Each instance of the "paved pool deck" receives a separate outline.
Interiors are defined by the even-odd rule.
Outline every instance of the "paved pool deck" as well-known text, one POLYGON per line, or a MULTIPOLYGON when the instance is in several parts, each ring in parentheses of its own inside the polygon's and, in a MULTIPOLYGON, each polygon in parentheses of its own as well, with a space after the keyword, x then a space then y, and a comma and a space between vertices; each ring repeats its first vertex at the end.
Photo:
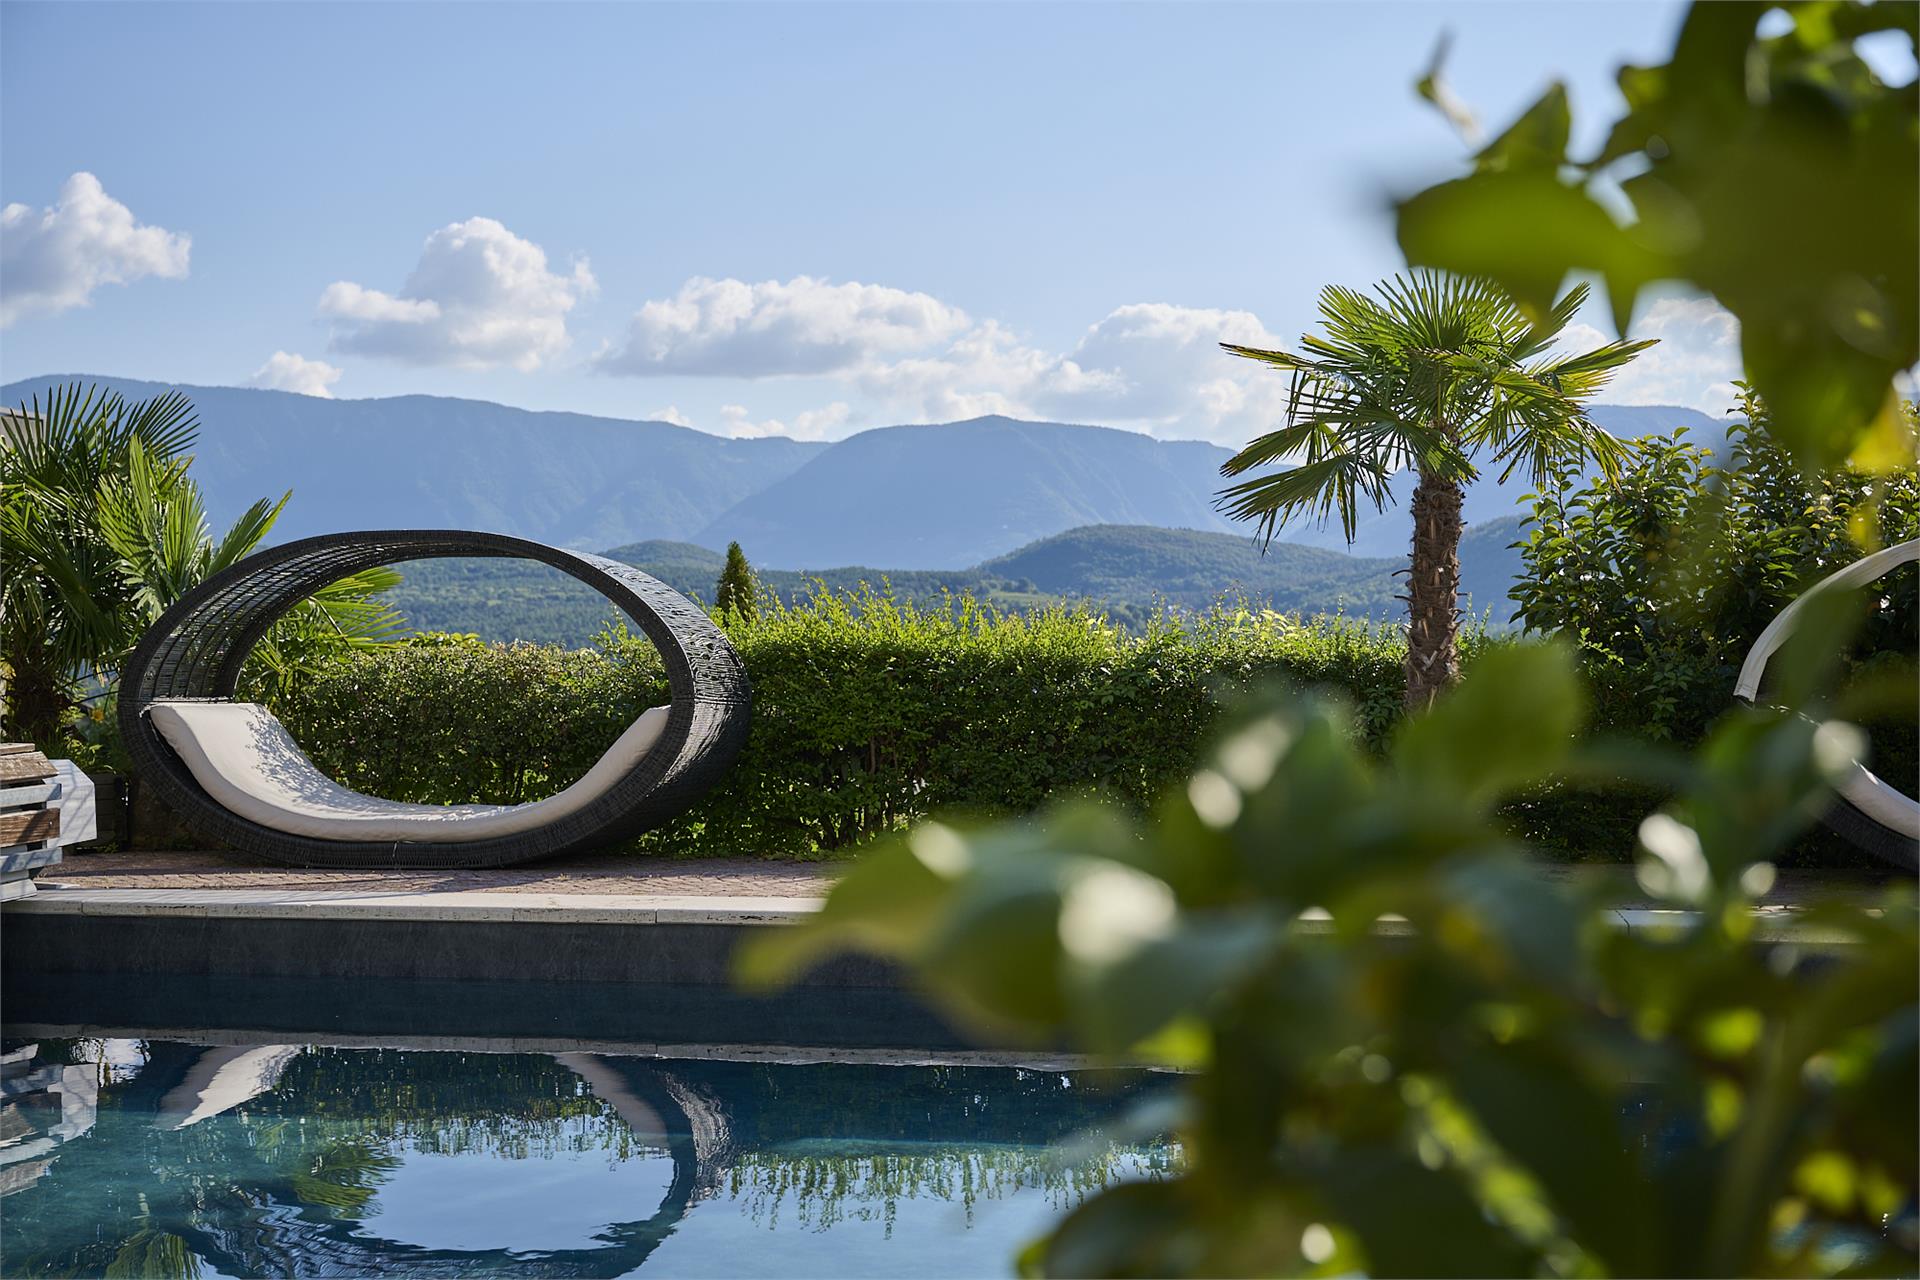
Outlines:
MULTIPOLYGON (((406 903, 457 910, 481 909, 481 896, 517 899, 499 904, 501 910, 645 911, 647 905, 623 900, 660 899, 658 909, 683 910, 694 900, 731 900, 742 911, 812 910, 848 863, 721 859, 680 859, 622 854, 563 859, 497 870, 335 870, 277 867, 241 856, 212 852, 128 852, 71 852, 36 881, 40 889, 82 890, 112 895, 97 901, 218 901, 258 903, 308 901, 316 906, 363 901, 369 909, 406 903), (164 892, 169 897, 143 899, 121 891, 164 892)), ((1900 876, 1890 870, 1783 870, 1757 904, 1768 913, 1827 898, 1869 899, 1900 876)), ((1607 901, 1624 912, 1659 909, 1639 888, 1631 866, 1541 863, 1537 872, 1551 881, 1596 883, 1607 901)))
MULTIPOLYGON (((628 1052, 818 1061, 855 1053, 880 1062, 988 1050, 919 997, 911 976, 874 957, 843 954, 801 974, 778 994, 744 992, 734 984, 738 951, 754 937, 805 920, 817 910, 837 871, 833 864, 609 859, 579 860, 490 872, 339 872, 272 868, 207 854, 79 854, 44 874, 33 897, 6 903, 0 922, 0 998, 9 1030, 80 1026, 63 1034, 108 1034, 100 1028, 174 1028, 164 1038, 188 1038, 239 1027, 256 1037, 364 1044, 609 1044, 628 1052)), ((1850 941, 1810 927, 1794 908, 1821 896, 1876 897, 1885 877, 1787 874, 1756 910, 1755 940, 1825 951, 1850 941)), ((1627 931, 1685 929, 1698 921, 1693 913, 1658 908, 1641 897, 1628 868, 1541 866, 1543 878, 1597 880, 1614 927, 1627 931)), ((1303 928, 1329 927, 1323 913, 1308 912, 1303 928)), ((1380 933, 1402 932, 1406 924, 1384 917, 1380 933)))
MULTIPOLYGON (((568 925, 693 926, 737 930, 798 923, 818 911, 842 864, 720 860, 651 860, 630 855, 560 861, 492 871, 342 871, 269 867, 219 853, 83 853, 47 870, 31 898, 6 904, 10 917, 107 917, 213 921, 387 922, 568 925)), ((1870 900, 1890 878, 1872 872, 1785 872, 1756 904, 1757 939, 1818 944, 1829 940, 1796 923, 1797 908, 1820 899, 1870 900)), ((1630 867, 1540 864, 1543 879, 1597 886, 1615 925, 1627 929, 1685 926, 1694 914, 1650 900, 1639 890, 1630 867)), ((1302 918, 1310 927, 1326 916, 1312 910, 1302 918)), ((1393 932, 1395 921, 1382 919, 1382 931, 1393 932)))
POLYGON ((36 883, 43 889, 58 884, 97 890, 238 891, 312 892, 379 895, 473 893, 602 896, 817 898, 825 895, 842 863, 726 859, 666 859, 622 854, 557 860, 497 870, 333 870, 279 867, 241 856, 212 852, 67 852, 64 862, 48 868, 36 883))

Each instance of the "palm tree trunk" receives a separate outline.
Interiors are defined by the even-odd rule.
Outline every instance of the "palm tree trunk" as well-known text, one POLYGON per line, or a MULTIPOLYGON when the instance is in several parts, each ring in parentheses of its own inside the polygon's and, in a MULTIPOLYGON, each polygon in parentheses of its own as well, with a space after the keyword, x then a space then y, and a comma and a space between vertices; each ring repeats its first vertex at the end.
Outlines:
POLYGON ((1463 493, 1457 481, 1422 467, 1412 500, 1413 527, 1408 598, 1409 626, 1406 666, 1406 704, 1409 711, 1425 710, 1439 693, 1452 686, 1460 676, 1456 642, 1460 615, 1458 605, 1463 493))
POLYGON ((61 728, 72 707, 70 692, 62 673, 42 660, 39 653, 17 652, 4 657, 10 672, 5 681, 4 715, 0 715, 0 736, 10 740, 29 741, 52 753, 57 753, 61 728))

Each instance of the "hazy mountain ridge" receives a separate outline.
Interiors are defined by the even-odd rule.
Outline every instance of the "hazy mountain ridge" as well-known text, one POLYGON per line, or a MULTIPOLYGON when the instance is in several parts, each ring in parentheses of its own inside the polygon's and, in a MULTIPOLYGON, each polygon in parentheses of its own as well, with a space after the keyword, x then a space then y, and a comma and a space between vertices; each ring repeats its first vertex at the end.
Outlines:
MULTIPOLYGON (((1226 522, 1213 507, 1228 449, 1200 441, 1164 441, 1131 431, 990 417, 955 423, 874 428, 829 445, 771 437, 733 440, 666 423, 525 410, 487 402, 426 396, 338 401, 260 389, 168 384, 92 375, 49 375, 0 386, 0 401, 11 405, 63 382, 97 383, 137 399, 174 388, 194 399, 202 425, 194 472, 222 524, 258 498, 294 491, 274 540, 355 528, 465 527, 494 530, 577 548, 623 547, 646 540, 672 540, 718 550, 737 538, 762 569, 861 564, 957 572, 1088 525, 1151 526, 1246 537, 1249 529, 1226 522)), ((1289 543, 1369 557, 1403 557, 1410 532, 1408 475, 1395 480, 1396 502, 1381 513, 1363 513, 1350 548, 1337 524, 1300 523, 1282 531, 1289 543)), ((1600 405, 1590 411, 1596 422, 1623 436, 1688 426, 1704 444, 1719 440, 1720 424, 1698 411, 1670 407, 1600 405)), ((1530 484, 1521 476, 1501 485, 1489 474, 1468 487, 1465 514, 1471 526, 1518 514, 1530 484)))
POLYGON ((943 568, 962 568, 1066 529, 1101 523, 1226 530, 1232 527, 1211 506, 1219 469, 1231 451, 1201 442, 1169 441, 1109 428, 986 417, 956 423, 898 426, 867 431, 843 440, 759 493, 750 495, 715 519, 694 541, 719 546, 732 539, 756 548, 759 561, 771 567, 864 562, 943 568))
POLYGON ((230 520, 258 497, 294 493, 273 534, 276 541, 353 528, 478 528, 574 547, 597 548, 649 538, 686 538, 729 506, 798 467, 826 445, 775 438, 728 439, 665 423, 524 410, 487 402, 426 396, 338 401, 260 389, 168 384, 86 375, 53 375, 0 386, 0 401, 10 406, 61 383, 100 384, 136 400, 176 389, 194 400, 201 426, 193 470, 216 520, 230 520))

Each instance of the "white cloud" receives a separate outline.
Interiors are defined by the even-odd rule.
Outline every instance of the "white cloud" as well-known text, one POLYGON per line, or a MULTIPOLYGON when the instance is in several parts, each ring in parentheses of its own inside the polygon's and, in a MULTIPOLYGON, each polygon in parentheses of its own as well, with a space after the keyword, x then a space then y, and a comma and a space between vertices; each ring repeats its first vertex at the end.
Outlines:
POLYGON ((442 313, 439 304, 431 300, 410 300, 398 298, 345 281, 332 284, 324 291, 319 305, 322 313, 336 318, 374 324, 425 324, 438 319, 442 313))
POLYGON ((969 324, 965 313, 927 294, 855 282, 837 284, 801 275, 787 282, 692 279, 673 298, 648 301, 633 315, 624 345, 601 354, 594 363, 603 371, 618 374, 753 377, 832 374, 883 356, 923 349, 958 334, 969 324))
POLYGON ((888 362, 873 362, 854 372, 860 391, 882 403, 893 415, 915 421, 944 421, 990 415, 1038 415, 1031 393, 1056 375, 1073 377, 1059 369, 1060 359, 1025 343, 990 320, 962 334, 943 352, 888 362))
POLYGON ((94 290, 107 284, 125 284, 150 276, 176 280, 187 276, 192 238, 188 235, 136 222, 130 208, 109 196, 93 173, 74 172, 61 187, 56 205, 38 210, 17 202, 0 209, 0 328, 32 310, 59 311, 87 304, 94 290))
MULTIPOLYGON (((1731 383, 1743 375, 1738 320, 1711 298, 1668 298, 1656 301, 1635 321, 1628 335, 1631 339, 1659 338, 1659 344, 1647 350, 1618 372, 1597 398, 1602 403, 1679 405, 1720 417, 1736 404, 1737 393, 1731 383)), ((1568 352, 1589 350, 1610 341, 1612 337, 1591 325, 1575 324, 1566 329, 1561 346, 1568 352)))
POLYGON ((324 361, 314 360, 281 350, 274 353, 249 379, 249 385, 324 398, 332 398, 331 385, 341 378, 342 370, 324 361))
POLYGON ((517 236, 493 218, 476 217, 438 229, 426 239, 419 262, 397 296, 344 280, 328 286, 320 298, 319 312, 333 321, 332 350, 381 357, 418 365, 445 365, 477 369, 506 365, 525 371, 533 370, 568 347, 567 312, 598 287, 584 259, 565 275, 551 272, 542 247, 517 236))
MULTIPOLYGON (((1226 355, 1217 344, 1278 345, 1254 313, 1146 303, 1121 306, 1090 327, 1070 351, 1047 350, 992 320, 972 321, 963 310, 930 295, 883 286, 799 277, 785 282, 693 279, 672 298, 649 301, 636 313, 622 342, 605 349, 593 362, 603 372, 642 376, 809 377, 837 385, 839 405, 851 395, 867 415, 897 421, 948 421, 988 415, 1067 419, 1237 444, 1276 424, 1284 408, 1287 380, 1269 368, 1226 355)), ((790 428, 772 428, 736 406, 723 427, 732 435, 801 428, 797 417, 790 428)), ((804 416, 811 431, 835 431, 847 422, 827 408, 804 416)))
POLYGON ((645 415, 646 420, 663 422, 683 427, 692 427, 694 423, 675 405, 669 405, 662 408, 654 409, 645 415))
POLYGON ((789 422, 772 418, 755 422, 746 407, 736 404, 721 405, 722 433, 734 437, 753 437, 784 436, 798 440, 823 440, 837 437, 850 418, 850 406, 844 402, 836 401, 820 409, 803 411, 789 422))
POLYGON ((1203 437, 1237 444, 1276 423, 1284 407, 1286 380, 1270 369, 1221 352, 1219 342, 1268 347, 1280 343, 1252 313, 1151 303, 1122 306, 1088 329, 1071 353, 1053 354, 1023 342, 992 322, 974 327, 938 355, 868 365, 857 374, 860 387, 895 411, 925 420, 946 420, 991 414, 1059 418, 1132 428, 1164 436, 1203 437))
POLYGON ((1189 308, 1162 303, 1121 306, 1089 329, 1064 365, 1077 376, 1047 387, 1046 396, 1089 406, 1112 418, 1143 425, 1160 433, 1175 429, 1243 439, 1253 432, 1271 427, 1284 407, 1287 379, 1271 368, 1220 351, 1219 343, 1268 348, 1284 345, 1252 312, 1189 308))

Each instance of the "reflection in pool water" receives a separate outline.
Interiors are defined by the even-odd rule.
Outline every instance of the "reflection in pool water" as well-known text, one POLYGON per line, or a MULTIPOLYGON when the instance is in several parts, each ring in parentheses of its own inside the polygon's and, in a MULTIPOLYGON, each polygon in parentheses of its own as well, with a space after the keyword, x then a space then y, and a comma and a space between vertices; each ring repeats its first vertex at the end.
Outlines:
POLYGON ((136 1041, 47 1040, 6 1044, 7 1123, 0 1136, 0 1265, 6 1275, 302 1276, 307 1275, 529 1276, 702 1275, 1005 1274, 1017 1248, 1092 1190, 1118 1178, 1157 1176, 1176 1154, 1164 1141, 1120 1145, 1098 1134, 1150 1080, 1135 1073, 662 1060, 586 1054, 504 1054, 136 1041))

